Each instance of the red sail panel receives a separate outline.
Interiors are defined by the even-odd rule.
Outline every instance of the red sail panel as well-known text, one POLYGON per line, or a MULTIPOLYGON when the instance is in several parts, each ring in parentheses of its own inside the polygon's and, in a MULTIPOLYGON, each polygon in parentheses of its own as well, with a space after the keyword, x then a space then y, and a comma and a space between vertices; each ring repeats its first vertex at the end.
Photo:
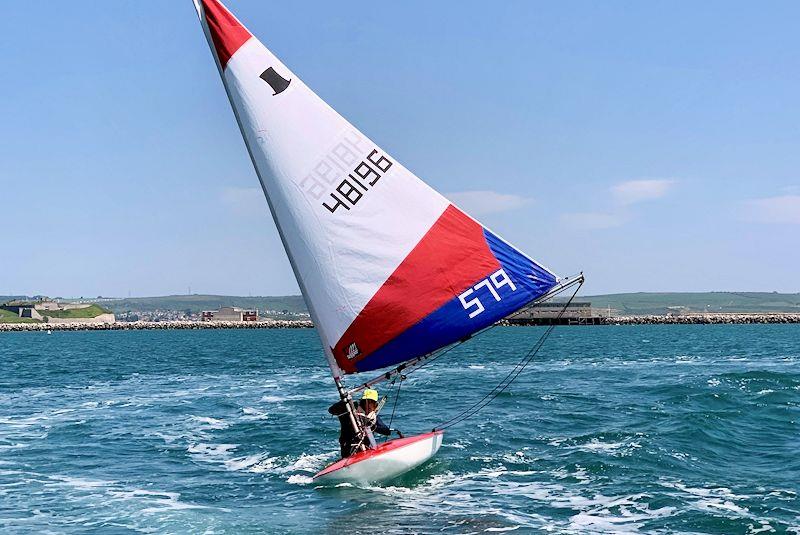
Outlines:
POLYGON ((249 31, 221 4, 216 0, 201 0, 206 20, 220 64, 223 70, 232 56, 244 43, 252 37, 249 31))
POLYGON ((334 355, 340 367, 348 373, 355 371, 355 364, 445 304, 474 283, 499 269, 500 265, 487 244, 482 226, 451 204, 412 251, 392 274, 358 315, 333 349, 334 355))

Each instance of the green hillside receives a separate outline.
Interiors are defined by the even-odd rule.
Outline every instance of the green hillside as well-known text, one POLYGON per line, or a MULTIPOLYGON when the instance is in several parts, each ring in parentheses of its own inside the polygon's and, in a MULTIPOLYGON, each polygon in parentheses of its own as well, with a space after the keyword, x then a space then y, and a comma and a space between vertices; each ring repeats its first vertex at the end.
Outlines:
POLYGON ((44 316, 55 318, 64 319, 64 318, 69 319, 94 318, 102 314, 110 313, 110 311, 95 304, 93 304, 86 308, 51 311, 38 310, 38 312, 44 316))
MULTIPOLYGON (((788 294, 764 292, 707 292, 691 293, 687 292, 669 293, 640 292, 577 297, 582 301, 590 301, 595 308, 611 308, 621 314, 635 315, 664 314, 677 311, 674 307, 683 307, 692 312, 800 312, 800 294, 788 294)), ((202 310, 215 310, 222 306, 235 306, 245 308, 257 308, 261 311, 270 310, 286 310, 291 313, 308 312, 302 296, 245 297, 208 295, 175 295, 171 296, 122 299, 102 303, 115 312, 136 311, 171 310, 198 312, 202 310)))
MULTIPOLYGON (((683 307, 683 312, 749 312, 753 313, 784 312, 800 313, 800 293, 791 294, 771 292, 713 292, 691 293, 685 292, 667 293, 641 292, 602 295, 578 296, 577 300, 591 302, 593 307, 601 309, 610 308, 618 314, 631 315, 662 314, 679 311, 677 307, 683 307)), ((102 306, 115 313, 128 312, 150 312, 159 310, 199 312, 203 310, 215 310, 224 306, 233 306, 250 309, 258 309, 263 313, 268 310, 303 313, 308 311, 302 296, 264 296, 252 297, 209 295, 173 295, 169 296, 102 300, 102 306)), ((100 305, 93 305, 91 309, 46 313, 54 317, 93 317, 105 311, 100 305)), ((11 321, 5 315, 1 315, 0 321, 11 321)))
POLYGON ((173 296, 130 298, 106 301, 102 303, 116 313, 131 311, 139 312, 161 310, 189 311, 195 313, 205 310, 215 310, 225 306, 233 306, 250 309, 285 311, 292 313, 300 313, 308 311, 302 296, 271 296, 249 297, 209 295, 171 295, 173 296))
POLYGON ((693 293, 654 293, 643 292, 589 296, 579 296, 578 300, 591 302, 594 308, 610 308, 621 314, 631 315, 664 314, 676 311, 676 307, 684 307, 691 312, 748 312, 757 313, 780 312, 800 312, 800 294, 787 294, 764 292, 715 292, 693 293))
POLYGON ((39 323, 39 321, 34 319, 26 318, 21 318, 13 312, 4 309, 0 309, 0 323, 39 323))

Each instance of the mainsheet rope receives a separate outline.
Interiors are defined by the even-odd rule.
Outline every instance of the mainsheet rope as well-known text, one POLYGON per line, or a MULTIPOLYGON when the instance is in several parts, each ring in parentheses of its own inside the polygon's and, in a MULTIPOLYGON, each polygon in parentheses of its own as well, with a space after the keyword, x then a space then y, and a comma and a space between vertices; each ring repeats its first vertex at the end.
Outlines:
MULTIPOLYGON (((443 430, 458 424, 475 415, 505 391, 535 357, 553 330, 556 325, 555 322, 550 324, 540 338, 517 365, 488 393, 483 398, 452 418, 433 428, 433 431, 443 430)), ((561 319, 582 286, 583 282, 581 282, 561 310, 556 318, 556 322, 561 319)))
POLYGON ((405 378, 405 376, 401 374, 399 377, 399 381, 397 389, 395 395, 395 397, 389 422, 388 426, 391 430, 392 423, 395 415, 396 408, 399 400, 400 391, 402 383, 405 378))
MULTIPOLYGON (((405 376, 413 372, 426 366, 445 354, 458 347, 465 342, 474 339, 498 326, 502 322, 497 322, 479 331, 468 336, 449 346, 436 350, 425 356, 417 358, 422 362, 411 364, 405 363, 391 371, 384 374, 388 381, 390 374, 397 373, 398 376, 402 374, 402 370, 407 369, 405 376)), ((539 304, 549 301, 575 283, 579 279, 575 279, 570 283, 548 296, 542 299, 534 301, 533 307, 539 304)), ((381 380, 374 380, 363 384, 358 388, 351 390, 351 393, 367 388, 381 380)), ((506 318, 511 319, 523 313, 527 309, 521 309, 506 318)), ((581 272, 579 288, 583 283, 583 275, 581 272)), ((396 377, 389 382, 393 386, 398 377, 396 377)))

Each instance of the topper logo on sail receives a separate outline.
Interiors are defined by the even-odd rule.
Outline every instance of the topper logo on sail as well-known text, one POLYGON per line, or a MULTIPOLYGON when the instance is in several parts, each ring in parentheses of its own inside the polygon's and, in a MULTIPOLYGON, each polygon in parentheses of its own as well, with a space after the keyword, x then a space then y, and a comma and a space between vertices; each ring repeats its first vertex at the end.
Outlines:
POLYGON ((355 341, 348 346, 346 357, 351 360, 357 357, 360 353, 360 351, 355 341))
POLYGON ((484 286, 489 291, 496 301, 501 301, 501 297, 497 291, 504 286, 508 286, 512 291, 516 291, 516 286, 511 280, 502 268, 493 273, 487 278, 476 284, 459 295, 458 297, 465 311, 475 307, 469 314, 470 319, 482 313, 485 308, 478 296, 471 299, 467 300, 469 296, 484 286))
POLYGON ((292 79, 287 80, 275 71, 273 67, 268 67, 259 77, 266 82, 274 90, 273 97, 284 91, 289 85, 292 79))

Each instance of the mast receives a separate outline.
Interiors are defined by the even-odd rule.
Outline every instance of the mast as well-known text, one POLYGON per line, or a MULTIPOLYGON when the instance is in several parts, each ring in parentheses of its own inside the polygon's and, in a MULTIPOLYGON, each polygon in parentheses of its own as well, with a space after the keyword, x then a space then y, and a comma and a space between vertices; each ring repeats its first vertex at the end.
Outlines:
MULTIPOLYGON (((215 46, 206 21, 205 12, 200 0, 193 0, 202 28, 219 74, 249 156, 267 202, 270 212, 279 234, 281 241, 290 263, 293 272, 307 304, 312 321, 315 325, 319 325, 318 320, 319 316, 312 300, 307 298, 308 294, 292 253, 288 245, 282 226, 266 188, 260 169, 256 162, 253 151, 247 136, 238 110, 225 77, 223 68, 218 57, 215 46)), ((331 350, 323 344, 323 350, 341 400, 346 404, 351 425, 357 434, 361 431, 355 416, 355 409, 352 402, 352 397, 348 392, 341 380, 343 373, 332 354, 331 350)))

